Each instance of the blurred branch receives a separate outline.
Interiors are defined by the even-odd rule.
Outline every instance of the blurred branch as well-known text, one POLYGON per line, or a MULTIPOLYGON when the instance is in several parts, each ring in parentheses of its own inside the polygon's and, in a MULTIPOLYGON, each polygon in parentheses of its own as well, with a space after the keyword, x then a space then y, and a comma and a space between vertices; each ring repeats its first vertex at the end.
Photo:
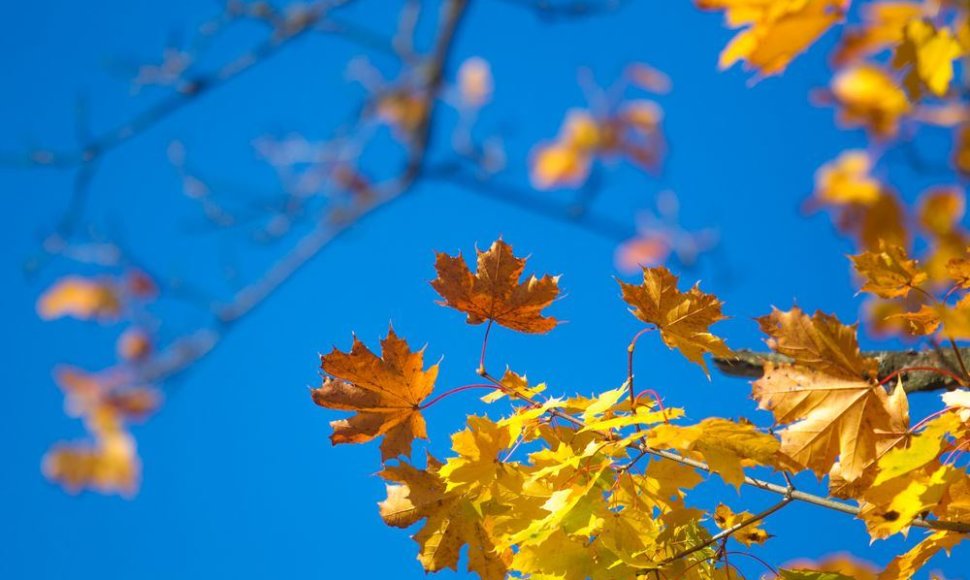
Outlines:
POLYGON ((399 176, 380 186, 378 198, 335 223, 323 218, 313 230, 298 241, 292 249, 252 283, 238 292, 229 303, 218 308, 215 313, 217 321, 212 327, 200 329, 174 341, 148 365, 142 369, 140 381, 156 382, 176 376, 212 351, 229 329, 273 295, 326 247, 356 225, 386 208, 409 192, 424 170, 427 152, 431 145, 437 98, 443 86, 444 75, 456 34, 467 6, 467 0, 450 0, 444 9, 438 35, 432 52, 422 64, 424 77, 424 93, 428 103, 427 112, 411 135, 407 161, 399 176))
POLYGON ((632 226, 588 211, 588 205, 582 202, 575 204, 563 204, 536 195, 533 190, 479 177, 458 162, 448 162, 436 165, 429 169, 425 177, 430 180, 436 180, 453 184, 481 197, 515 207, 525 211, 557 221, 568 223, 613 241, 622 242, 634 236, 635 232, 632 226))
POLYGON ((539 18, 546 21, 573 20, 615 11, 627 4, 629 0, 570 0, 559 2, 551 0, 503 0, 505 3, 532 11, 539 18))
MULTIPOLYGON (((862 354, 877 360, 879 367, 878 372, 880 377, 886 377, 903 369, 914 367, 933 367, 954 368, 957 363, 956 354, 945 350, 926 349, 928 350, 884 351, 863 352, 862 354)), ((761 378, 765 364, 781 364, 790 363, 791 359, 779 354, 758 352, 742 349, 735 352, 736 357, 729 359, 715 358, 714 362, 720 371, 727 376, 753 378, 761 378)), ((904 390, 908 393, 955 389, 959 386, 952 378, 931 372, 914 371, 902 373, 904 390)), ((970 356, 970 348, 961 348, 960 353, 965 358, 970 356)))

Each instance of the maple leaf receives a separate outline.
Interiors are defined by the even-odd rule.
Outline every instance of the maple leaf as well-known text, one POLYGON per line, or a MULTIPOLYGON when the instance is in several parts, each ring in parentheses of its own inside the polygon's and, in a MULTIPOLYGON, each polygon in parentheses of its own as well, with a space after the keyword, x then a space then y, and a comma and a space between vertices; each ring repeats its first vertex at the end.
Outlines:
POLYGON ((963 258, 953 258, 947 262, 946 268, 948 276, 959 287, 965 289, 970 289, 970 260, 963 258))
MULTIPOLYGON (((759 403, 759 408, 772 411, 776 424, 788 426, 781 431, 781 451, 821 476, 828 472, 839 458, 837 473, 845 482, 853 482, 908 426, 908 406, 904 390, 899 385, 890 396, 882 386, 845 375, 833 376, 820 371, 788 365, 777 366, 768 364, 762 378, 754 382, 753 396, 759 403)), ((836 370, 847 367, 837 365, 830 367, 836 370)))
POLYGON ((45 476, 62 484, 67 490, 76 493, 86 486, 105 493, 120 493, 126 496, 132 496, 138 488, 141 468, 134 439, 126 432, 118 430, 103 433, 92 442, 63 443, 56 445, 43 457, 42 470, 45 476))
POLYGON ((856 325, 848 326, 842 324, 836 317, 817 311, 811 318, 798 307, 786 312, 774 308, 772 313, 757 319, 762 331, 769 335, 768 345, 773 350, 792 359, 795 364, 836 377, 854 379, 874 377, 878 368, 876 360, 861 355, 856 336, 856 325))
POLYGON ((917 219, 921 228, 938 237, 942 237, 951 234, 958 229, 965 214, 966 202, 964 191, 960 188, 954 187, 936 187, 928 190, 920 196, 917 214, 917 219))
POLYGON ((499 454, 511 445, 513 439, 509 427, 491 421, 485 417, 469 416, 467 420, 467 428, 452 435, 452 448, 459 456, 450 459, 440 468, 439 474, 447 483, 447 492, 459 487, 474 485, 489 486, 495 479, 503 465, 499 458, 499 454))
POLYGON ((925 424, 921 433, 909 438, 908 445, 894 447, 879 458, 877 474, 860 496, 865 502, 860 513, 873 539, 879 539, 907 529, 914 519, 924 513, 934 513, 941 519, 949 519, 947 511, 949 502, 946 496, 953 485, 966 479, 966 473, 941 463, 938 458, 948 444, 947 433, 956 434, 961 431, 961 422, 955 413, 944 413, 925 424))
POLYGON ((908 330, 915 335, 928 335, 933 334, 939 330, 944 337, 955 340, 963 340, 970 339, 970 294, 962 298, 954 305, 949 305, 944 303, 932 305, 923 304, 918 311, 897 315, 908 322, 908 330))
POLYGON ((121 308, 121 301, 118 291, 112 283, 105 280, 96 280, 75 276, 68 276, 59 280, 40 297, 37 304, 37 312, 42 319, 49 320, 69 316, 81 319, 113 319, 119 315, 121 308))
POLYGON ((592 162, 592 156, 567 145, 559 143, 553 143, 548 145, 540 146, 532 156, 530 177, 533 185, 538 189, 545 190, 561 186, 577 187, 585 181, 589 174, 592 162))
POLYGON ((70 367, 57 368, 55 377, 66 397, 67 414, 82 418, 91 436, 89 440, 56 444, 44 457, 42 470, 46 477, 60 483, 71 492, 77 492, 84 488, 91 488, 104 493, 119 493, 129 497, 136 492, 139 484, 141 466, 134 439, 126 429, 126 421, 144 419, 158 408, 161 398, 155 389, 148 387, 126 386, 127 377, 112 370, 94 374, 70 367))
POLYGON ((953 61, 959 58, 963 52, 952 31, 948 28, 936 28, 932 23, 919 19, 914 19, 907 23, 903 31, 903 42, 897 47, 892 63, 898 69, 908 69, 904 82, 908 92, 914 99, 919 99, 924 87, 937 96, 944 96, 953 77, 953 61))
POLYGON ((931 534, 913 548, 904 554, 893 559, 882 573, 878 575, 877 580, 907 580, 913 578, 916 572, 921 568, 934 556, 942 550, 948 551, 968 537, 964 534, 942 531, 938 531, 931 534))
POLYGON ((819 202, 832 205, 855 204, 871 205, 877 201, 882 191, 882 184, 871 175, 872 161, 868 153, 860 150, 849 150, 841 153, 838 158, 824 165, 816 172, 814 195, 819 202))
POLYGON ((484 580, 501 580, 505 577, 512 554, 510 550, 497 550, 493 541, 489 523, 464 494, 458 491, 447 492, 445 482, 439 474, 441 464, 429 456, 427 470, 420 470, 406 463, 384 468, 380 476, 393 484, 387 484, 387 499, 379 504, 382 519, 391 527, 406 528, 424 519, 426 523, 413 537, 420 547, 418 559, 426 571, 433 572, 448 568, 456 571, 461 548, 468 545, 468 569, 478 574, 484 580))
POLYGON ((379 358, 355 336, 351 352, 343 353, 334 348, 332 352, 321 357, 321 368, 330 375, 320 388, 311 391, 315 403, 323 407, 358 412, 349 419, 330 422, 334 431, 330 438, 333 444, 366 442, 380 436, 385 436, 380 447, 383 461, 402 455, 410 455, 413 438, 427 439, 425 423, 420 411, 420 403, 431 393, 438 371, 438 364, 423 370, 423 350, 412 352, 406 342, 398 337, 391 327, 386 338, 381 341, 382 354, 379 358))
POLYGON ((749 26, 734 37, 720 55, 719 66, 723 70, 744 59, 749 68, 757 68, 764 76, 782 72, 791 60, 813 43, 829 28, 843 18, 847 2, 843 0, 778 0, 770 3, 759 0, 695 0, 699 8, 710 10, 725 10, 727 23, 732 27, 749 26))
POLYGON ((680 292, 677 288, 678 279, 665 267, 643 268, 643 282, 637 286, 620 281, 623 299, 631 308, 631 312, 642 321, 656 326, 660 331, 662 339, 669 348, 676 348, 689 360, 700 365, 709 377, 709 371, 703 355, 708 352, 715 356, 726 358, 731 356, 731 351, 722 339, 710 333, 709 328, 712 324, 726 318, 721 311, 722 304, 715 296, 702 292, 696 284, 687 292, 680 292))
MULTIPOLYGON (((722 503, 718 505, 712 515, 712 519, 719 529, 726 530, 738 525, 751 518, 752 513, 745 511, 735 513, 730 507, 722 503)), ((736 531, 730 536, 747 547, 757 544, 762 544, 771 537, 760 525, 760 523, 752 523, 736 531)))
POLYGON ((833 58, 835 65, 841 66, 858 61, 865 57, 882 51, 901 42, 903 38, 903 31, 907 23, 921 16, 926 9, 922 3, 909 1, 888 1, 862 5, 863 24, 849 28, 840 40, 839 47, 833 58))
POLYGON ((524 271, 526 259, 514 257, 511 246, 501 240, 496 240, 486 252, 478 251, 477 272, 472 274, 460 252, 456 258, 443 253, 437 254, 435 267, 439 276, 430 283, 444 299, 442 304, 466 313, 468 324, 480 324, 488 320, 518 331, 528 333, 546 333, 556 326, 557 319, 541 315, 541 310, 549 306, 558 295, 558 276, 530 277, 523 282, 518 282, 524 271))
POLYGON ((838 119, 840 123, 849 126, 864 126, 877 137, 884 138, 895 136, 898 131, 900 119, 911 111, 911 106, 904 92, 886 72, 874 66, 868 65, 859 65, 844 69, 835 75, 831 84, 831 96, 839 107, 838 119))
POLYGON ((883 298, 894 298, 907 296, 911 289, 918 287, 927 280, 927 274, 919 269, 917 260, 909 259, 905 249, 899 246, 881 243, 880 252, 868 251, 851 258, 857 272, 867 280, 861 290, 873 293, 883 298))
POLYGON ((816 562, 802 559, 786 563, 785 567, 789 573, 796 572, 806 575, 801 576, 795 575, 783 576, 783 578, 790 578, 794 580, 833 580, 847 578, 854 580, 876 580, 876 568, 870 563, 856 558, 847 553, 835 553, 827 556, 816 562), (815 576, 807 575, 811 573, 829 573, 834 575, 826 577, 824 574, 815 576))
POLYGON ((712 471, 719 474, 724 481, 739 488, 745 478, 743 467, 747 465, 762 465, 776 467, 785 467, 791 464, 780 452, 781 445, 775 437, 758 431, 756 427, 749 423, 737 423, 723 418, 708 418, 695 425, 689 426, 680 426, 668 424, 657 425, 650 430, 647 442, 651 447, 661 449, 672 448, 684 453, 695 452, 701 455, 708 464, 712 471))

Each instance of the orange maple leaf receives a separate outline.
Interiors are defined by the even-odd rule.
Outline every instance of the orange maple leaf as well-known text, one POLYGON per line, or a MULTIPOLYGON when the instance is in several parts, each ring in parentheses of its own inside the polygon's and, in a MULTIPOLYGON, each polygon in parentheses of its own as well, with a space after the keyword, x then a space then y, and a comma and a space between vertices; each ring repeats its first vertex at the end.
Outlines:
POLYGON ((894 298, 907 296, 912 289, 917 288, 927 280, 927 274, 920 269, 917 261, 909 258, 905 249, 897 245, 881 243, 880 251, 867 251, 855 256, 850 256, 857 272, 865 278, 865 283, 861 290, 873 293, 883 298, 894 298))
POLYGON ((754 382, 753 396, 759 403, 759 407, 773 412, 776 424, 789 425, 780 432, 783 452, 821 476, 829 472, 838 457, 837 475, 849 483, 860 477, 865 469, 908 428, 908 405, 905 393, 900 386, 890 396, 882 386, 856 378, 839 378, 819 371, 790 365, 775 366, 768 364, 762 378, 754 382))
POLYGON ((321 368, 330 375, 320 388, 311 391, 315 403, 323 407, 358 412, 352 418, 330 422, 334 431, 330 438, 333 444, 366 442, 383 435, 383 440, 380 447, 383 461, 402 455, 410 455, 412 441, 416 438, 427 439, 426 426, 420 411, 420 403, 431 393, 438 371, 437 364, 423 371, 423 350, 414 351, 390 329, 386 338, 381 342, 382 356, 378 357, 355 337, 350 353, 339 352, 335 347, 331 353, 321 356, 321 368))
POLYGON ((524 283, 518 282, 524 270, 526 260, 514 256, 510 245, 501 240, 496 240, 486 252, 477 251, 477 272, 472 274, 461 254, 454 257, 438 252, 435 266, 439 276, 430 283, 444 299, 442 304, 466 313, 468 324, 480 324, 488 320, 518 331, 528 333, 546 333, 557 325, 557 319, 541 315, 541 310, 550 305, 558 295, 558 276, 529 277, 524 283))
POLYGON ((709 332, 710 325, 726 318, 721 311, 722 303, 713 295, 701 292, 696 284, 687 292, 680 292, 677 288, 678 279, 666 267, 643 268, 643 281, 639 286, 620 282, 623 298, 631 307, 631 312, 639 319, 658 328, 665 343, 669 348, 677 348, 691 361, 700 365, 709 377, 709 371, 703 356, 705 352, 718 357, 730 357, 732 353, 723 340, 709 332))
POLYGON ((857 342, 855 326, 843 325, 836 317, 818 311, 811 318, 798 307, 793 307, 788 313, 774 308, 772 313, 758 319, 762 331, 770 336, 768 343, 773 350, 792 359, 795 364, 839 378, 856 379, 873 377, 877 371, 877 363, 874 359, 862 356, 857 342))

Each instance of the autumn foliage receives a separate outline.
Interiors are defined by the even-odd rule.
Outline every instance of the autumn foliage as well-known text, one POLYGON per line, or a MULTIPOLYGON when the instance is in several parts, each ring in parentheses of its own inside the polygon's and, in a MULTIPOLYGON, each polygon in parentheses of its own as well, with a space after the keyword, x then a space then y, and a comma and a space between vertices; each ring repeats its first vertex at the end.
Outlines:
MULTIPOLYGON (((962 224, 966 212, 965 183, 970 174, 970 109, 967 59, 970 54, 970 6, 963 0, 693 0, 699 10, 716 13, 733 32, 716 61, 721 70, 739 66, 752 85, 783 73, 798 56, 827 36, 834 39, 831 78, 809 96, 814 105, 831 109, 836 125, 864 133, 866 144, 834 153, 816 170, 805 213, 824 212, 855 248, 848 260, 866 302, 857 321, 844 322, 827 312, 765 306, 756 323, 770 352, 735 351, 716 329, 728 315, 715 289, 680 279, 666 263, 689 266, 718 242, 712 230, 687 231, 679 225, 677 195, 664 191, 645 222, 615 237, 617 270, 638 275, 635 282, 618 280, 617 301, 602 308, 627 308, 643 327, 629 339, 626 381, 590 396, 565 393, 509 369, 495 374, 486 361, 495 325, 537 337, 556 331, 555 302, 563 298, 559 275, 527 273, 527 262, 502 238, 470 255, 437 253, 431 283, 443 306, 458 311, 482 338, 480 360, 467 362, 469 384, 437 385, 439 366, 390 328, 378 346, 354 336, 348 352, 337 348, 321 356, 322 383, 310 396, 327 413, 333 445, 379 443, 379 475, 387 484, 378 512, 386 525, 412 531, 420 566, 427 572, 458 568, 461 561, 482 579, 731 579, 743 577, 727 556, 740 550, 764 568, 764 577, 796 580, 911 579, 938 553, 947 553, 970 536, 970 376, 964 343, 970 340, 970 232, 962 224), (901 536, 913 541, 883 568, 849 555, 768 563, 755 554, 774 534, 771 516, 796 502, 844 514, 846 526, 864 526, 873 542, 901 536), (752 398, 751 408, 769 412, 771 422, 721 417, 692 418, 687 409, 664 405, 664 389, 638 389, 633 353, 642 348, 673 349, 699 368, 721 397, 752 398), (443 399, 482 391, 492 413, 468 416, 445 458, 431 455, 424 411, 443 399), (921 364, 897 363, 900 351, 863 352, 859 329, 917 346, 921 364), (901 156, 936 180, 917 195, 896 189, 889 168, 901 156), (948 160, 924 159, 918 140, 928 133, 945 136, 948 160), (750 392, 722 384, 718 370, 734 375, 742 363, 755 367, 750 392), (695 501, 694 488, 708 481, 724 485, 718 502, 695 501), (778 501, 760 512, 744 508, 749 494, 772 494, 778 501), (920 415, 909 407, 913 397, 933 398, 936 410, 920 415), (820 482, 809 491, 795 486, 807 476, 820 482)), ((111 272, 64 275, 37 297, 36 312, 43 321, 70 317, 114 328, 114 363, 98 372, 63 366, 54 371, 68 414, 83 423, 85 438, 54 444, 41 462, 45 476, 73 493, 85 489, 131 497, 139 489, 141 462, 131 428, 161 407, 163 383, 209 353, 228 330, 353 224, 400 198, 423 178, 486 190, 507 161, 497 134, 480 141, 473 137, 476 115, 494 100, 490 63, 472 56, 450 69, 449 51, 468 1, 450 0, 440 12, 434 41, 426 52, 399 54, 405 63, 398 75, 356 70, 367 93, 353 147, 301 175, 304 158, 282 164, 291 180, 306 187, 287 200, 296 210, 269 220, 261 232, 267 239, 290 230, 292 217, 313 215, 314 229, 253 282, 216 307, 206 298, 210 324, 160 345, 148 309, 173 290, 128 261, 118 261, 111 272), (401 173, 380 179, 362 162, 370 135, 384 129, 401 152, 401 173), (456 115, 450 162, 434 165, 428 160, 435 113, 446 103, 456 115), (324 209, 298 205, 318 195, 327 199, 324 209)), ((530 138, 522 192, 499 184, 495 198, 570 223, 613 231, 608 220, 586 220, 600 177, 620 164, 659 173, 669 150, 662 101, 672 90, 671 78, 645 63, 632 63, 587 106, 561 111, 548 133, 530 138), (552 202, 563 189, 577 194, 573 203, 552 202)), ((325 30, 326 13, 276 14, 240 3, 225 16, 266 22, 273 50, 315 26, 325 30)), ((175 146, 170 151, 190 197, 199 199, 209 218, 222 216, 175 146)), ((147 114, 103 139, 113 148, 155 121, 147 114)), ((232 62, 214 77, 223 82, 246 68, 232 62)), ((53 153, 40 151, 31 158, 40 165, 63 163, 53 153)), ((179 98, 191 99, 198 85, 176 85, 179 98)), ((394 36, 391 52, 409 44, 394 36)))
MULTIPOLYGON (((430 572, 457 567, 461 551, 467 547, 468 568, 483 578, 503 578, 510 573, 539 577, 580 578, 646 577, 727 578, 732 572, 721 561, 729 540, 747 547, 771 540, 762 523, 793 500, 850 513, 863 520, 873 540, 921 527, 933 532, 912 550, 894 559, 878 579, 908 578, 929 557, 960 542, 970 530, 970 477, 952 461, 970 441, 970 401, 963 390, 945 394, 939 412, 911 423, 903 371, 879 378, 877 361, 859 352, 855 329, 822 312, 810 316, 796 307, 788 311, 775 310, 758 320, 770 346, 785 362, 769 365, 753 386, 752 397, 775 417, 771 429, 718 417, 685 423, 683 411, 634 391, 632 368, 625 384, 594 397, 551 395, 510 370, 500 379, 485 369, 486 336, 478 373, 487 383, 454 388, 427 402, 437 372, 390 330, 379 359, 356 339, 349 355, 336 350, 322 357, 325 384, 313 392, 313 401, 325 408, 360 411, 353 419, 333 421, 333 444, 362 442, 384 434, 381 453, 388 496, 379 509, 387 525, 406 528, 424 521, 415 536, 420 564, 430 572), (509 402, 495 417, 469 416, 466 429, 453 435, 451 458, 412 458, 412 439, 426 437, 421 411, 436 401, 472 388, 492 389, 509 402), (688 491, 712 474, 734 487, 748 486, 780 494, 780 503, 756 515, 723 504, 707 508, 690 504, 688 491), (791 482, 803 470, 828 478, 828 498, 801 493, 791 482), (750 475, 757 466, 775 472, 774 483, 750 475)), ((439 254, 433 286, 450 306, 466 314, 470 324, 497 323, 532 334, 552 329, 556 321, 541 312, 559 293, 554 277, 521 279, 525 264, 503 240, 480 254, 474 275, 461 259, 439 254)), ((644 269, 640 285, 621 283, 622 296, 634 316, 658 331, 664 343, 707 370, 704 354, 730 359, 731 350, 709 327, 723 318, 720 300, 695 286, 683 293, 675 276, 662 267, 644 269)), ((898 249, 875 256, 863 254, 853 259, 870 292, 896 295, 917 287, 927 276, 898 249)), ((782 578, 851 578, 803 564, 774 571, 782 578)), ((962 309, 937 302, 939 316, 953 316, 962 309)), ((970 378, 964 371, 957 379, 964 386, 970 378)))

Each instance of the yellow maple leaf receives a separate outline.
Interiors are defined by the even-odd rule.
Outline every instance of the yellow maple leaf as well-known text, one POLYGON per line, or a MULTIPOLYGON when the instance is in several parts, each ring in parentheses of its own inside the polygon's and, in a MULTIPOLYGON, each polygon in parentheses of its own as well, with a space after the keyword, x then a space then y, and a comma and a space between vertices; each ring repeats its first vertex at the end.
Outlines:
POLYGON ((556 142, 537 148, 531 160, 531 168, 530 175, 532 183, 536 188, 544 190, 562 186, 574 187, 582 184, 589 175, 592 159, 590 154, 561 143, 556 142))
POLYGON ((899 246, 882 243, 879 252, 869 251, 850 257, 858 273, 866 280, 861 290, 873 293, 883 298, 906 297, 913 288, 917 288, 927 280, 927 274, 919 269, 918 262, 913 259, 909 259, 905 249, 899 246))
POLYGON ((876 567, 870 563, 856 558, 848 553, 837 553, 826 556, 818 561, 803 559, 787 562, 783 565, 785 569, 807 570, 834 573, 843 576, 827 577, 823 574, 816 576, 816 580, 841 580, 841 578, 848 578, 852 580, 876 580, 876 567))
POLYGON ((713 295, 701 292, 697 284, 685 293, 677 289, 678 279, 665 267, 643 268, 643 281, 639 286, 619 281, 623 298, 631 308, 631 312, 642 321, 656 326, 660 331, 662 339, 668 347, 678 349, 687 359, 700 365, 709 377, 709 371, 703 355, 708 352, 718 357, 731 357, 731 351, 722 339, 710 333, 709 328, 712 324, 726 318, 721 311, 722 303, 713 295))
POLYGON ((545 383, 541 383, 533 386, 529 385, 527 377, 523 375, 519 375, 509 369, 508 368, 500 381, 503 387, 481 397, 481 400, 486 403, 493 403, 511 394, 513 399, 518 398, 523 398, 527 400, 533 400, 547 388, 545 383))
POLYGON ((946 265, 946 270, 949 277, 958 287, 965 289, 970 289, 970 259, 962 258, 953 258, 948 261, 946 265))
POLYGON ((81 319, 113 319, 119 315, 121 308, 121 299, 115 285, 104 279, 90 279, 78 276, 68 276, 61 279, 46 291, 38 300, 37 311, 41 318, 48 320, 69 316, 81 319))
POLYGON ((844 326, 836 317, 817 311, 811 318, 796 306, 787 312, 773 309, 772 313, 757 319, 763 332, 769 335, 768 345, 778 353, 789 357, 798 365, 836 377, 851 379, 869 378, 875 376, 878 366, 875 360, 861 355, 856 336, 856 325, 844 326))
POLYGON ((489 523, 462 492, 457 491, 447 492, 445 483, 439 475, 440 463, 429 457, 427 470, 420 470, 406 463, 384 468, 380 476, 393 483, 387 485, 387 499, 379 504, 382 519, 390 526, 405 528, 424 519, 426 523, 413 537, 420 547, 418 559, 426 571, 433 572, 448 568, 456 571, 462 546, 468 546, 468 569, 486 580, 501 580, 505 578, 512 555, 510 550, 496 550, 489 523))
POLYGON ((921 336, 933 334, 939 330, 943 337, 955 340, 970 340, 970 294, 962 298, 954 305, 945 304, 923 305, 918 311, 897 315, 907 322, 907 328, 912 334, 921 336))
POLYGON ((924 192, 920 197, 917 210, 917 220, 921 228, 933 235, 939 237, 948 235, 958 229, 965 214, 966 206, 965 192, 960 187, 935 187, 924 192))
POLYGON ((844 0, 778 0, 771 2, 760 0, 695 0, 699 8, 710 10, 725 10, 728 25, 733 28, 748 26, 733 38, 720 55, 719 68, 726 69, 741 60, 746 61, 748 68, 755 68, 764 76, 781 73, 793 58, 802 52, 834 24, 842 20, 848 3, 844 0))
POLYGON ((849 150, 841 153, 838 158, 824 165, 816 172, 814 195, 819 202, 829 205, 857 204, 870 205, 877 201, 881 194, 882 184, 870 174, 872 167, 872 160, 867 152, 860 150, 849 150))
POLYGON ((321 368, 330 375, 320 388, 311 391, 315 403, 323 407, 356 412, 350 419, 331 421, 333 432, 330 438, 333 444, 366 442, 380 436, 385 436, 380 447, 383 461, 402 455, 410 455, 413 438, 427 439, 425 422, 419 410, 421 402, 431 393, 438 371, 438 364, 423 370, 423 350, 415 352, 390 329, 386 338, 381 341, 382 354, 379 358, 355 336, 351 351, 346 353, 336 350, 321 357, 321 368))
POLYGON ((867 56, 880 52, 901 42, 903 38, 903 29, 908 22, 923 15, 926 8, 923 3, 910 1, 885 1, 863 5, 861 10, 863 22, 848 29, 842 37, 833 59, 837 66, 843 66, 848 63, 858 61, 867 56))
POLYGON ((68 491, 75 492, 87 487, 95 489, 103 493, 120 493, 127 496, 134 494, 139 484, 141 465, 137 453, 134 439, 127 432, 118 430, 104 433, 96 438, 93 443, 86 442, 57 444, 44 456, 42 470, 45 476, 62 484, 68 491))
MULTIPOLYGON (((754 382, 753 396, 759 403, 759 408, 771 411, 778 425, 788 425, 781 432, 781 451, 821 476, 829 472, 838 458, 837 473, 844 482, 851 482, 860 477, 882 451, 906 431, 909 422, 906 395, 900 385, 890 396, 882 386, 856 378, 827 375, 819 371, 788 365, 768 365, 762 378, 754 382)), ((842 363, 837 365, 822 365, 835 369, 854 367, 842 363)))
POLYGON ((496 240, 487 251, 477 251, 477 272, 472 274, 460 252, 456 258, 443 253, 438 253, 435 266, 439 276, 430 283, 445 300, 442 304, 466 313, 468 324, 479 324, 489 320, 517 331, 529 333, 546 333, 558 324, 555 318, 543 316, 540 311, 549 306, 558 295, 558 276, 530 277, 523 282, 518 282, 524 271, 526 259, 514 257, 511 246, 501 240, 496 240))
POLYGON ((838 119, 840 123, 849 126, 864 126, 874 135, 882 138, 895 136, 898 131, 900 119, 910 112, 911 107, 904 92, 886 72, 872 65, 858 65, 841 70, 833 79, 831 86, 831 94, 839 108, 838 119))
POLYGON ((904 82, 908 92, 915 99, 920 99, 924 87, 937 96, 944 96, 953 77, 953 61, 959 58, 964 53, 951 30, 946 27, 938 28, 926 20, 914 19, 907 23, 903 32, 903 41, 897 48, 892 62, 896 68, 908 69, 904 82))
POLYGON ((886 568, 878 575, 877 580, 908 580, 934 556, 942 550, 948 551, 968 537, 963 534, 944 531, 938 531, 931 534, 909 551, 893 559, 886 568))
POLYGON ((69 415, 82 418, 91 436, 89 440, 56 444, 44 457, 42 469, 46 477, 60 483, 72 493, 90 487, 103 493, 120 493, 129 497, 136 492, 139 484, 141 468, 135 441, 126 428, 126 422, 144 419, 158 408, 162 399, 154 388, 127 385, 128 379, 124 374, 111 371, 93 374, 69 367, 57 368, 55 377, 66 397, 66 407, 69 415))
POLYGON ((749 423, 737 423, 723 418, 708 418, 695 425, 689 426, 680 426, 668 424, 657 425, 650 430, 647 441, 651 447, 661 449, 674 449, 684 453, 695 452, 703 457, 713 471, 721 476, 724 481, 737 487, 743 483, 745 476, 743 469, 744 465, 759 465, 777 467, 790 464, 780 452, 781 445, 775 437, 759 431, 749 423))
POLYGON ((508 427, 491 421, 486 417, 470 416, 467 419, 467 428, 452 435, 452 449, 459 455, 448 460, 441 468, 437 474, 447 482, 445 490, 450 491, 456 488, 473 485, 489 486, 495 479, 497 471, 502 469, 502 463, 499 458, 499 454, 510 446, 513 439, 508 427))
MULTIPOLYGON (((723 530, 730 529, 738 525, 751 518, 753 514, 747 511, 744 511, 735 513, 727 504, 720 503, 712 514, 712 518, 717 527, 723 530)), ((760 525, 760 523, 752 523, 736 531, 730 536, 747 547, 757 544, 760 545, 767 541, 771 536, 760 525)))

